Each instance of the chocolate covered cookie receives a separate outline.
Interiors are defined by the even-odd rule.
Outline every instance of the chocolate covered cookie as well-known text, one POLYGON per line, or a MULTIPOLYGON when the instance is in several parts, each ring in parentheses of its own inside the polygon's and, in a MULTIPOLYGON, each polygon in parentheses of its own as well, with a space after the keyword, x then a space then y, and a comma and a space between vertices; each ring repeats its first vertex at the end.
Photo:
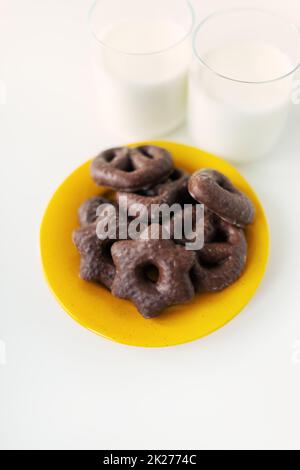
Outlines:
POLYGON ((97 212, 100 206, 104 204, 111 204, 111 201, 103 197, 99 196, 95 196, 95 197, 90 198, 81 205, 78 211, 78 214, 79 222, 82 227, 95 223, 98 217, 98 213, 97 212))
POLYGON ((190 252, 168 240, 132 240, 130 241, 120 241, 112 246, 112 255, 116 268, 116 275, 113 283, 112 292, 115 296, 126 299, 130 299, 136 306, 141 314, 146 318, 152 318, 158 315, 166 307, 187 302, 193 298, 194 288, 190 278, 190 271, 195 262, 196 256, 194 252, 190 252))
POLYGON ((203 249, 196 253, 197 260, 191 273, 195 288, 197 292, 213 292, 222 290, 236 281, 241 275, 246 263, 247 255, 247 245, 245 236, 243 230, 228 223, 220 219, 215 236, 216 241, 211 242, 206 244, 203 249))
POLYGON ((107 186, 120 191, 131 192, 152 187, 167 179, 173 170, 173 162, 171 154, 165 149, 151 145, 133 148, 123 147, 106 150, 93 160, 91 167, 91 176, 98 185, 107 186))
POLYGON ((81 256, 80 265, 80 276, 83 280, 97 282, 102 284, 109 289, 111 289, 115 273, 115 267, 111 255, 111 247, 116 240, 100 240, 97 235, 96 230, 96 224, 91 224, 76 230, 73 234, 73 241, 81 256))
POLYGON ((203 204, 210 210, 226 221, 234 225, 241 227, 250 224, 254 221, 255 211, 253 204, 247 196, 236 188, 226 176, 216 170, 208 169, 204 169, 193 174, 189 180, 188 187, 190 193, 194 199, 203 204))
POLYGON ((187 184, 189 176, 186 172, 180 169, 175 169, 166 181, 157 185, 152 188, 139 191, 133 193, 117 192, 117 201, 120 201, 120 197, 126 197, 128 208, 132 208, 134 210, 143 205, 146 212, 150 214, 151 206, 164 204, 171 205, 181 200, 181 196, 187 189, 187 184))

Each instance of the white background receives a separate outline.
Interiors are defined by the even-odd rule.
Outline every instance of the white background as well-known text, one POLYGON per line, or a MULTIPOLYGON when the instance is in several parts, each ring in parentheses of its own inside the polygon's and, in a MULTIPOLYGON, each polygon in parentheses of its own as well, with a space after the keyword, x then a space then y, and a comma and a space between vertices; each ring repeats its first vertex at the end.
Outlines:
MULTIPOLYGON (((112 343, 83 329, 64 313, 50 293, 41 273, 38 240, 39 224, 46 205, 56 187, 75 167, 105 147, 121 144, 115 136, 108 134, 99 126, 94 84, 91 77, 86 20, 90 0, 0 0, 0 79, 6 83, 8 101, 0 106, 0 183, 1 200, 0 264, 1 268, 0 347, 0 448, 124 448, 195 448, 200 449, 233 448, 300 448, 300 305, 299 294, 300 246, 299 241, 300 175, 300 106, 294 106, 288 129, 276 150, 266 160, 240 168, 261 197, 269 218, 272 237, 272 252, 267 276, 251 304, 227 326, 206 338, 190 344, 164 349, 138 349, 112 343), (6 362, 3 352, 6 346, 6 362)), ((201 17, 221 6, 246 5, 270 6, 284 12, 300 25, 300 0, 258 1, 195 0, 201 17)), ((182 129, 168 138, 190 142, 186 132, 182 129)))

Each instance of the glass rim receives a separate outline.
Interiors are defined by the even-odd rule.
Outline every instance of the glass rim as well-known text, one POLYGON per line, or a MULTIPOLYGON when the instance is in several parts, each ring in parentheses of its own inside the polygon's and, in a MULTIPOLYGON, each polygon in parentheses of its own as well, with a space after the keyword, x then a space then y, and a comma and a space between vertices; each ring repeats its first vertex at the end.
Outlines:
POLYGON ((158 55, 169 51, 176 47, 182 43, 190 36, 193 31, 195 24, 196 17, 194 8, 190 0, 182 0, 187 6, 190 12, 191 17, 191 21, 190 26, 188 30, 181 39, 177 41, 172 45, 160 50, 148 52, 130 52, 120 49, 114 47, 108 44, 104 41, 100 39, 92 26, 92 21, 93 15, 97 6, 102 0, 95 0, 90 9, 88 15, 88 24, 92 35, 98 44, 103 47, 111 50, 115 52, 123 55, 134 56, 147 56, 158 55))
POLYGON ((299 48, 299 56, 298 63, 287 73, 275 78, 267 80, 255 81, 240 80, 221 73, 216 70, 207 63, 202 56, 198 53, 196 43, 197 38, 199 33, 203 27, 211 20, 217 17, 232 13, 244 13, 248 12, 264 14, 270 17, 276 18, 280 20, 283 24, 290 26, 293 31, 298 35, 300 45, 300 28, 294 23, 285 18, 275 12, 265 9, 258 8, 252 7, 227 8, 216 11, 205 18, 197 27, 194 32, 193 39, 193 50, 194 54, 199 61, 208 69, 214 74, 223 79, 238 83, 257 85, 262 84, 266 84, 276 82, 284 79, 292 75, 297 71, 300 66, 300 46, 299 48))

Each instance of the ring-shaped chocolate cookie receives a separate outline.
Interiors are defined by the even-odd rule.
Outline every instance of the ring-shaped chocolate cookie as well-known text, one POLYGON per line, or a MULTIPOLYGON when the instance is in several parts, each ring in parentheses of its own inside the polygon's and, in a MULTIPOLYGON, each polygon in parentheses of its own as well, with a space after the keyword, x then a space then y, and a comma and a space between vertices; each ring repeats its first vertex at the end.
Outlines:
POLYGON ((197 261, 191 273, 192 279, 197 292, 214 292, 222 290, 236 281, 241 275, 246 263, 247 255, 247 243, 243 230, 220 219, 218 225, 217 233, 215 235, 216 241, 206 244, 202 250, 196 252, 197 257, 197 261))
POLYGON ((248 224, 250 224, 254 221, 255 211, 253 204, 247 196, 236 188, 226 176, 215 170, 209 169, 205 169, 197 172, 192 175, 189 181, 188 186, 189 191, 193 198, 199 202, 205 204, 207 208, 216 214, 221 218, 230 223, 239 227, 243 227, 248 224))
POLYGON ((97 184, 103 186, 107 186, 120 191, 130 192, 149 188, 162 181, 166 180, 173 170, 173 163, 171 154, 166 150, 162 148, 150 145, 140 146, 141 147, 131 148, 123 147, 110 149, 103 152, 93 160, 91 167, 91 173, 92 177, 97 184))
POLYGON ((137 240, 119 241, 112 246, 112 254, 116 269, 116 275, 113 283, 112 292, 115 296, 126 299, 130 299, 145 318, 152 318, 156 316, 166 307, 187 302, 194 296, 194 288, 190 278, 190 271, 195 262, 195 252, 188 251, 169 240, 144 240, 137 240))

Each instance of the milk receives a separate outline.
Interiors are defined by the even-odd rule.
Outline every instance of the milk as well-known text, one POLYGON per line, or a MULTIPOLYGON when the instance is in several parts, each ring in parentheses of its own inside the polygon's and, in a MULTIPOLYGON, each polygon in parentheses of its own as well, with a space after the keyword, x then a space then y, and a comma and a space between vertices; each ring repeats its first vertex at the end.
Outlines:
POLYGON ((146 138, 157 137, 172 130, 181 124, 185 117, 187 97, 187 77, 190 55, 190 49, 187 41, 179 41, 184 37, 185 32, 182 26, 172 22, 156 20, 150 21, 145 21, 131 19, 111 26, 102 35, 102 39, 106 46, 102 48, 102 53, 98 58, 95 69, 100 99, 100 110, 105 122, 115 131, 129 138, 146 138), (130 54, 117 51, 130 51, 130 54))
POLYGON ((269 152, 278 140, 285 125, 290 103, 291 77, 275 81, 271 83, 241 83, 232 80, 251 82, 259 82, 272 80, 289 73, 292 68, 292 63, 288 56, 274 46, 256 41, 224 46, 209 51, 203 59, 207 65, 219 74, 234 79, 230 80, 221 77, 196 60, 191 67, 189 81, 189 127, 196 144, 205 150, 234 161, 245 161, 257 158, 269 152))

